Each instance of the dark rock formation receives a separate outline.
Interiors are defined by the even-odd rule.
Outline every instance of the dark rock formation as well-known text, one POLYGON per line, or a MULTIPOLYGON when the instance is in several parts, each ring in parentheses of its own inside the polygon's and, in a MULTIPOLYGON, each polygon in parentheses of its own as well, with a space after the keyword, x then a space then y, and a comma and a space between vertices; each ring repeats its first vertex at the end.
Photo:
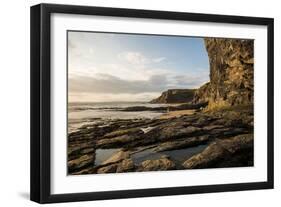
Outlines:
POLYGON ((141 111, 139 112, 144 111, 162 111, 162 112, 167 110, 167 107, 163 106, 165 107, 154 107, 138 106, 133 106, 131 107, 127 107, 122 109, 118 109, 121 111, 134 112, 141 111))
POLYGON ((209 139, 207 135, 203 136, 195 137, 186 138, 181 140, 165 142, 159 145, 153 149, 153 151, 158 152, 160 152, 172 150, 186 148, 195 146, 206 143, 209 139))
POLYGON ((193 103, 189 102, 188 103, 184 103, 172 106, 151 107, 141 106, 135 106, 117 109, 119 111, 133 112, 144 111, 148 111, 165 112, 170 111, 187 110, 198 109, 206 107, 208 104, 208 102, 193 103))
POLYGON ((253 164, 253 134, 243 134, 245 135, 240 135, 230 138, 221 140, 217 140, 209 145, 204 151, 198 154, 193 156, 183 163, 183 166, 188 169, 202 168, 223 167, 229 167, 252 166, 253 164))
MULTIPOLYGON (((105 130, 95 125, 86 127, 82 126, 78 132, 70 133, 68 137, 68 173, 75 174, 110 173, 155 170, 163 170, 189 168, 222 167, 251 166, 253 159, 253 148, 252 144, 253 138, 253 106, 238 105, 227 108, 205 112, 199 112, 192 115, 186 115, 179 117, 163 120, 159 119, 151 120, 142 119, 130 120, 113 120, 107 125, 105 130), (209 146, 204 151, 189 159, 182 166, 182 161, 166 159, 156 157, 157 162, 149 157, 148 162, 140 163, 135 163, 134 157, 144 151, 148 150, 152 153, 160 154, 167 151, 192 148, 199 145, 204 145, 209 146), (95 165, 95 149, 103 149, 121 148, 104 161, 99 165, 95 165), (171 163, 172 161, 176 167, 171 163)), ((105 126, 101 121, 100 126, 105 126)))
POLYGON ((162 158, 154 160, 147 160, 142 162, 138 169, 138 171, 151 171, 168 170, 172 170, 176 169, 176 167, 175 163, 171 160, 165 157, 162 158))
POLYGON ((184 103, 189 102, 194 99, 193 98, 193 97, 196 90, 194 89, 169 89, 161 94, 161 96, 149 102, 152 103, 184 103))
POLYGON ((72 160, 68 162, 68 169, 69 173, 75 172, 75 171, 83 169, 93 164, 94 163, 94 159, 95 155, 94 157, 95 154, 91 153, 90 154, 84 155, 79 157, 79 158, 72 160))
POLYGON ((111 165, 105 166, 98 169, 97 172, 98 173, 100 174, 105 173, 115 173, 117 169, 118 165, 119 164, 113 164, 111 165))
POLYGON ((131 172, 135 170, 135 166, 132 159, 124 159, 118 166, 116 171, 117 173, 124 172, 131 172))
POLYGON ((208 102, 192 103, 188 102, 190 103, 186 103, 175 106, 168 106, 167 109, 169 111, 173 111, 186 110, 190 110, 203 108, 207 106, 208 104, 208 102))
POLYGON ((205 102, 208 101, 211 108, 214 105, 232 105, 249 104, 253 103, 253 77, 254 73, 253 69, 254 65, 254 41, 252 40, 231 39, 219 38, 205 38, 205 45, 208 53, 210 66, 210 82, 200 87, 196 92, 193 101, 195 103, 205 102))

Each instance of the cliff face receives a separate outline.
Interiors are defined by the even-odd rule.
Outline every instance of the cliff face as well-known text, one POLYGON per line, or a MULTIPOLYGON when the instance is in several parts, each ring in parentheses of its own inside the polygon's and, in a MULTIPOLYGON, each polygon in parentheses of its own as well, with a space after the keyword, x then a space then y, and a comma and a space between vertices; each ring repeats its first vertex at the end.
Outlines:
POLYGON ((224 39, 216 38, 205 38, 205 45, 209 57, 210 71, 210 82, 200 87, 196 92, 194 96, 193 102, 197 103, 209 101, 209 105, 232 105, 249 104, 253 103, 253 77, 254 73, 253 69, 254 65, 254 41, 252 40, 224 39))
POLYGON ((184 103, 189 102, 193 100, 194 94, 196 90, 194 89, 169 89, 161 94, 161 96, 149 102, 152 103, 184 103))

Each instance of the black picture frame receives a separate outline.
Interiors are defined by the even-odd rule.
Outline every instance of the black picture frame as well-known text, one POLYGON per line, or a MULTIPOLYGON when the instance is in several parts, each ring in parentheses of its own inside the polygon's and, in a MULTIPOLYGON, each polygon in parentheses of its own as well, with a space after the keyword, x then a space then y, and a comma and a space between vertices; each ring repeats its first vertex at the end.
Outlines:
POLYGON ((31 146, 30 159, 31 163, 30 186, 30 200, 40 203, 47 203, 112 199, 142 197, 151 196, 160 196, 186 194, 204 193, 247 190, 264 189, 272 189, 274 185, 274 149, 273 145, 274 119, 274 97, 273 99, 274 91, 273 51, 274 37, 274 20, 270 18, 203 14, 160 11, 96 7, 67 5, 45 4, 40 4, 31 7, 31 80, 31 146), (268 95, 267 100, 268 106, 267 110, 268 114, 267 127, 268 127, 267 142, 267 181, 263 182, 256 182, 229 184, 195 186, 177 187, 146 189, 129 190, 98 192, 91 192, 68 194, 51 194, 51 176, 50 150, 51 146, 50 140, 51 106, 51 96, 50 83, 51 79, 50 68, 50 30, 50 15, 53 13, 59 13, 123 17, 127 17, 170 20, 192 21, 196 22, 245 24, 250 25, 262 25, 267 26, 267 41, 268 46, 267 51, 267 55, 268 61, 267 66, 268 82, 267 89, 268 95))

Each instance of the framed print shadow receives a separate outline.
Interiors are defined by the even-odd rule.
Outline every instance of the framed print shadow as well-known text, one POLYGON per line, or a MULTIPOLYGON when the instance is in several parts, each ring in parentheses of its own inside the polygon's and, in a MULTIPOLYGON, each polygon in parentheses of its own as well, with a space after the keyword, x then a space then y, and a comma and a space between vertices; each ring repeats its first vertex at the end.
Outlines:
POLYGON ((273 19, 269 18, 234 16, 96 7, 47 4, 31 6, 31 184, 31 200, 40 203, 64 202, 202 193, 263 189, 273 189, 273 19))

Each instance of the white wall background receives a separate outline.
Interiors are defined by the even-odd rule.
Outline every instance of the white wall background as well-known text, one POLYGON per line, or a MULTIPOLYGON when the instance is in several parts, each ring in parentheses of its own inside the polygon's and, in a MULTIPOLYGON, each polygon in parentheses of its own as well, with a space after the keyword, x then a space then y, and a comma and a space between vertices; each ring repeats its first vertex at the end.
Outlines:
POLYGON ((274 206, 281 202, 281 160, 280 140, 281 128, 278 126, 281 122, 281 113, 278 105, 281 105, 281 98, 279 94, 281 88, 280 73, 281 61, 276 57, 281 57, 281 19, 280 6, 277 0, 258 1, 232 0, 233 1, 217 0, 198 0, 192 1, 182 0, 133 0, 71 0, 67 1, 59 0, 55 1, 35 0, 26 1, 18 0, 8 0, 1 2, 0 60, 0 92, 1 96, 0 107, 0 134, 1 138, 0 151, 0 206, 36 206, 37 204, 29 201, 29 106, 29 41, 29 6, 42 2, 49 3, 76 4, 98 6, 122 7, 129 8, 144 9, 167 10, 189 12, 222 14, 271 17, 275 18, 275 130, 275 190, 267 190, 236 192, 204 194, 148 198, 126 199, 120 200, 71 203, 56 204, 52 206, 123 206, 171 206, 175 205, 180 206, 192 205, 201 206, 250 206, 259 205, 264 206, 271 204, 274 206))

